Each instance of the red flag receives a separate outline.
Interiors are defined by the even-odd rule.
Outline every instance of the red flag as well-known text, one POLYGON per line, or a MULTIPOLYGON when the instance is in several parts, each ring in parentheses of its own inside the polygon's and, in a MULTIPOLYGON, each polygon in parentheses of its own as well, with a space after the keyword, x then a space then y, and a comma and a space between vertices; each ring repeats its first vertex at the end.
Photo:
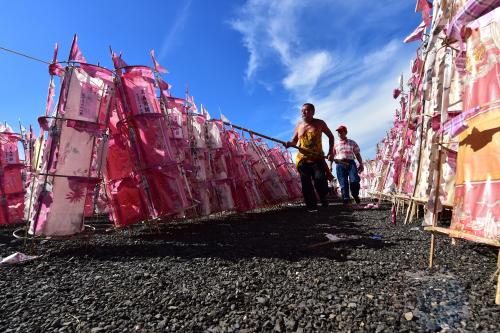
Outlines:
POLYGON ((400 95, 401 91, 400 89, 396 88, 393 90, 393 98, 395 99, 400 95))
POLYGON ((69 61, 72 61, 85 63, 87 62, 85 58, 82 53, 77 44, 77 40, 78 38, 76 34, 75 34, 72 45, 70 53, 69 61))
POLYGON ((426 25, 425 21, 422 21, 418 27, 409 35, 404 39, 404 43, 408 43, 417 40, 422 40, 422 37, 425 30, 426 25))
POLYGON ((167 69, 166 69, 159 64, 155 58, 154 54, 154 50, 151 50, 150 53, 154 66, 154 69, 159 72, 164 73, 168 73, 167 69))

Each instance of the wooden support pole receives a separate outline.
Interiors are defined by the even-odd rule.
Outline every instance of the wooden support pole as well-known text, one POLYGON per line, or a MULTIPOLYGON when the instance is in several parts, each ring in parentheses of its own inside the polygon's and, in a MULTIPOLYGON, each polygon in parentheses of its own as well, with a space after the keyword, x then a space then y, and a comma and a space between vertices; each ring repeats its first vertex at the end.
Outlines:
POLYGON ((431 237, 430 251, 429 256, 429 268, 432 268, 433 264, 434 253, 435 249, 435 236, 432 232, 431 237))
POLYGON ((496 293, 495 304, 500 305, 500 249, 499 249, 497 265, 498 276, 497 277, 497 282, 496 293))
MULTIPOLYGON (((442 153, 439 145, 436 151, 438 151, 437 172, 437 180, 435 184, 435 191, 433 211, 432 222, 432 227, 437 227, 437 220, 438 214, 437 209, 439 198, 440 187, 441 177, 441 159, 442 153)), ((431 268, 433 264, 433 260, 435 249, 435 236, 433 233, 431 236, 430 252, 429 261, 429 268, 431 268)), ((442 140, 442 133, 440 137, 442 140)))
POLYGON ((413 200, 412 202, 411 200, 410 204, 409 204, 407 209, 405 218, 404 223, 405 225, 409 223, 409 219, 411 208, 414 204, 413 200))

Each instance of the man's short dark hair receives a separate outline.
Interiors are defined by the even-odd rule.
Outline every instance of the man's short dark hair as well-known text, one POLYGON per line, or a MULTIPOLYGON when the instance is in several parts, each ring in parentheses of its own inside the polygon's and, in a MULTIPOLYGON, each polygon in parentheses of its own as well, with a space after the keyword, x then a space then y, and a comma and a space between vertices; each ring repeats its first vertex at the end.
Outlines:
POLYGON ((303 106, 309 106, 312 110, 314 114, 315 111, 315 106, 311 103, 304 103, 303 106))

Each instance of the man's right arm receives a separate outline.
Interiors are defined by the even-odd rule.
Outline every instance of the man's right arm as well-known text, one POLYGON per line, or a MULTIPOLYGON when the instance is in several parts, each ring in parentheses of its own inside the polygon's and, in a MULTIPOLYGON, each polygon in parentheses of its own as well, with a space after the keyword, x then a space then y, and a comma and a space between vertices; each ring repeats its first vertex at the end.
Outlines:
POLYGON ((295 129, 294 134, 291 141, 286 142, 285 146, 288 148, 292 146, 296 146, 298 141, 298 131, 299 125, 297 125, 297 127, 295 129))

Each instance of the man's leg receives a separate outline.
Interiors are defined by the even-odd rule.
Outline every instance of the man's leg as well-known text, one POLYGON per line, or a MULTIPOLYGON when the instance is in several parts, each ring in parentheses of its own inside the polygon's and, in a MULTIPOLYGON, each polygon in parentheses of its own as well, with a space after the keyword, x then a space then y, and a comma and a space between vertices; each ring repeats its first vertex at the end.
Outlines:
POLYGON ((328 191, 328 181, 326 176, 326 172, 324 168, 324 161, 320 161, 313 164, 314 174, 313 173, 314 186, 322 204, 324 207, 328 206, 328 202, 326 198, 328 191))
POLYGON ((359 177, 357 168, 356 164, 353 160, 350 164, 349 173, 350 189, 353 197, 356 203, 359 204, 360 202, 359 194, 360 190, 360 177, 359 177))
POLYGON ((344 204, 348 204, 350 200, 349 193, 349 189, 348 174, 349 168, 345 166, 342 164, 337 164, 336 167, 337 179, 341 188, 341 192, 342 198, 344 204))
POLYGON ((301 178, 302 190, 303 195, 304 199, 307 209, 316 209, 317 205, 317 201, 312 182, 313 170, 310 163, 303 162, 299 162, 298 166, 298 170, 301 178))

